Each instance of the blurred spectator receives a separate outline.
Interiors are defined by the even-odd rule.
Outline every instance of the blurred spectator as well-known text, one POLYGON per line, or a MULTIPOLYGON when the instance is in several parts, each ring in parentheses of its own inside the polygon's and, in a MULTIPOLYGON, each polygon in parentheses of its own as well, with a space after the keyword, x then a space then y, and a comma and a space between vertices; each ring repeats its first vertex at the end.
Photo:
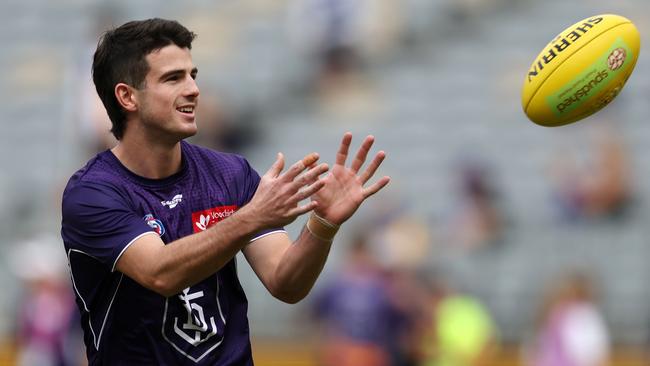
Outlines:
POLYGON ((576 272, 562 278, 551 290, 546 296, 534 336, 533 343, 528 345, 525 350, 526 364, 530 366, 604 366, 609 364, 610 342, 607 326, 596 304, 592 279, 583 273, 576 272))
POLYGON ((361 73, 359 67, 360 62, 351 48, 333 48, 323 52, 321 63, 315 86, 315 91, 321 107, 324 112, 343 117, 365 115, 374 112, 377 107, 377 96, 370 80, 361 73))
POLYGON ((362 59, 380 54, 391 50, 396 44, 401 33, 403 20, 401 13, 404 5, 394 0, 375 1, 371 0, 294 0, 289 3, 288 23, 290 34, 296 44, 305 53, 319 57, 324 57, 330 50, 349 50, 350 54, 354 54, 354 59, 362 59))
POLYGON ((334 113, 340 116, 351 116, 365 115, 374 112, 378 105, 376 90, 365 74, 368 59, 392 47, 396 42, 399 33, 401 20, 399 13, 400 7, 393 1, 349 0, 294 0, 289 6, 289 29, 295 42, 314 62, 316 71, 312 85, 321 107, 328 113, 334 113))
POLYGON ((335 279, 315 296, 315 314, 322 328, 323 336, 318 338, 320 351, 319 360, 322 366, 377 366, 392 365, 391 357, 398 342, 402 319, 398 310, 391 301, 388 286, 381 269, 377 264, 367 245, 366 238, 358 234, 349 250, 344 267, 335 279))
POLYGON ((465 251, 471 251, 482 248, 494 247, 503 241, 505 218, 505 214, 499 204, 498 195, 489 167, 485 164, 477 161, 468 161, 461 164, 459 177, 460 199, 458 206, 452 213, 449 230, 448 242, 453 246, 465 251))
POLYGON ((102 32, 113 27, 121 16, 121 10, 113 5, 101 5, 94 12, 94 19, 91 23, 93 28, 86 35, 81 52, 76 58, 75 62, 71 63, 68 72, 69 76, 72 80, 66 102, 71 110, 76 132, 86 154, 90 156, 114 146, 118 142, 110 132, 111 124, 104 107, 95 90, 90 73, 94 52, 102 32))
POLYGON ((370 210, 372 214, 366 218, 365 226, 371 228, 365 231, 366 240, 372 242, 376 261, 385 281, 389 300, 399 315, 399 328, 393 330, 393 341, 390 348, 392 365, 417 365, 418 341, 418 327, 421 323, 424 314, 428 312, 426 291, 421 277, 428 269, 430 254, 431 234, 428 227, 421 217, 414 215, 399 197, 390 195, 379 201, 372 204, 370 210))
POLYGON ((555 187, 555 194, 562 219, 573 221, 585 219, 620 219, 624 217, 630 207, 632 195, 631 182, 629 172, 628 159, 622 139, 609 129, 600 129, 595 131, 595 135, 593 139, 593 147, 589 153, 590 159, 581 162, 578 156, 568 151, 561 151, 553 162, 552 171, 555 187))
POLYGON ((387 270, 387 281, 390 301, 399 313, 397 328, 393 330, 393 343, 390 349, 392 365, 399 366, 414 366, 419 364, 420 352, 420 329, 429 312, 427 292, 418 273, 412 269, 395 267, 387 270))
POLYGON ((422 349, 421 353, 422 365, 429 366, 474 366, 489 365, 494 359, 495 352, 497 348, 497 334, 496 327, 489 312, 479 300, 468 294, 461 293, 456 290, 447 282, 439 278, 431 282, 430 295, 430 317, 428 321, 428 326, 422 329, 422 349))
POLYGON ((428 263, 431 238, 431 234, 427 226, 420 217, 408 213, 399 207, 392 206, 394 210, 391 217, 381 217, 381 229, 374 229, 372 237, 373 243, 377 243, 378 254, 380 263, 386 268, 394 271, 406 273, 414 273, 419 271, 425 269, 428 263))
POLYGON ((490 8, 495 8, 497 0, 456 0, 448 2, 448 16, 456 23, 464 24, 475 19, 490 10, 490 8))
POLYGON ((64 257, 61 254, 58 241, 55 237, 43 236, 30 241, 17 243, 10 259, 10 266, 13 272, 24 284, 24 295, 18 306, 17 327, 16 334, 18 349, 17 366, 50 366, 81 365, 83 358, 83 344, 81 338, 81 331, 76 314, 73 295, 69 285, 64 257))
POLYGON ((250 106, 241 108, 241 110, 234 107, 235 103, 228 103, 229 108, 222 102, 217 93, 207 88, 202 88, 200 102, 197 111, 197 122, 199 125, 199 132, 194 136, 190 138, 193 143, 211 148, 217 150, 236 153, 240 153, 254 142, 258 141, 258 129, 257 124, 259 116, 256 110, 250 106))

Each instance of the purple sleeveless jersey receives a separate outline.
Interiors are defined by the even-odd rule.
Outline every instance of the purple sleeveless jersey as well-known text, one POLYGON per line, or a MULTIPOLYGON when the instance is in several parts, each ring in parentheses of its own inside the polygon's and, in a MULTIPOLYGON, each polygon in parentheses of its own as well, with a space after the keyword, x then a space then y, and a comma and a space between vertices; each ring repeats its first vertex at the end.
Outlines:
POLYGON ((63 194, 61 233, 67 254, 77 303, 80 310, 89 365, 252 365, 247 314, 247 300, 237 277, 235 259, 231 261, 215 274, 174 296, 166 298, 140 285, 130 278, 115 270, 116 262, 129 245, 142 235, 158 235, 166 243, 203 230, 229 216, 251 199, 261 178, 241 156, 217 152, 182 142, 182 170, 166 179, 154 180, 140 177, 127 170, 110 151, 100 153, 72 176, 63 194))

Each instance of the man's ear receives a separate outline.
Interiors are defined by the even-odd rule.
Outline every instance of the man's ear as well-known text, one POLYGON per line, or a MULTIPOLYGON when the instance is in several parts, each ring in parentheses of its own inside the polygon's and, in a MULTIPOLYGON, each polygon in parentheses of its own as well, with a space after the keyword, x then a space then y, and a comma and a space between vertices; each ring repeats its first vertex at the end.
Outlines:
POLYGON ((137 110, 138 103, 137 102, 137 96, 134 88, 124 83, 118 83, 115 87, 114 91, 117 100, 121 107, 125 109, 126 111, 133 112, 137 110))

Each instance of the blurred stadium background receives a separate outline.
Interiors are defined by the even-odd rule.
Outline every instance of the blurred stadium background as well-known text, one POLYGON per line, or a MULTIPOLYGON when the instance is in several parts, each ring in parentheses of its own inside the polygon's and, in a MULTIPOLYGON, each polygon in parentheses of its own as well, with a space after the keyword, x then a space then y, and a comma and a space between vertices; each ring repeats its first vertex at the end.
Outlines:
MULTIPOLYGON (((176 19, 198 34, 193 50, 202 96, 197 143, 243 154, 260 173, 265 171, 280 150, 292 161, 313 150, 330 162, 343 132, 352 131, 358 143, 365 134, 375 134, 378 147, 389 155, 380 173, 392 176, 392 184, 357 214, 344 228, 314 293, 318 292, 343 269, 346 251, 356 232, 365 232, 379 267, 390 273, 406 273, 416 297, 429 290, 431 280, 443 278, 459 291, 479 300, 494 321, 499 346, 488 365, 525 365, 549 288, 566 273, 581 271, 597 288, 594 300, 605 321, 612 365, 646 365, 650 334, 650 161, 647 157, 650 138, 650 64, 643 41, 650 37, 650 8, 647 0, 347 0, 193 0, 189 1, 7 0, 0 3, 0 96, 3 106, 0 188, 3 207, 0 220, 0 365, 14 365, 29 342, 25 324, 48 322, 66 309, 39 303, 43 280, 63 279, 61 291, 68 291, 65 258, 59 237, 60 195, 68 177, 97 151, 110 144, 109 128, 90 81, 91 57, 100 31, 128 20, 156 17, 176 19), (641 32, 642 50, 636 69, 621 95, 604 111, 578 124, 551 130, 528 122, 519 105, 522 79, 536 54, 560 30, 587 16, 613 12, 632 19, 641 32)), ((296 305, 281 304, 264 290, 244 261, 238 268, 250 302, 249 311, 255 356, 258 365, 315 365, 323 337, 312 315, 316 294, 296 305)), ((304 221, 300 219, 287 229, 296 234, 304 221)))

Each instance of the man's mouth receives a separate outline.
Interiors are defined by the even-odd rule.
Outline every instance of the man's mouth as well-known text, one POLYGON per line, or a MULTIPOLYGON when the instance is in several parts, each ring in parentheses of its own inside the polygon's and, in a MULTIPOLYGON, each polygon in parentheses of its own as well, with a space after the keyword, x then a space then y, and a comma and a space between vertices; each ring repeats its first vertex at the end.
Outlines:
POLYGON ((177 110, 182 113, 187 114, 193 114, 195 109, 195 107, 193 106, 181 106, 183 107, 178 107, 177 110))

